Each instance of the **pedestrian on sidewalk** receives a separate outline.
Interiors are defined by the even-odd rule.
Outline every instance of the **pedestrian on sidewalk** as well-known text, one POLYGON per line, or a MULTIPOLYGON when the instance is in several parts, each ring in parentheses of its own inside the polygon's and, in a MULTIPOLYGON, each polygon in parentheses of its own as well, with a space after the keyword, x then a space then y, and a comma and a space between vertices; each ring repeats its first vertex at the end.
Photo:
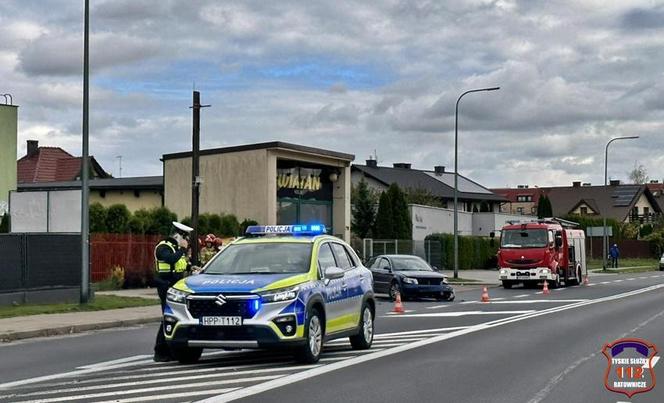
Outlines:
MULTIPOLYGON (((162 313, 166 305, 167 290, 184 277, 186 271, 191 267, 187 255, 187 250, 189 246, 189 235, 194 229, 178 222, 172 222, 173 226, 172 235, 164 239, 157 244, 155 248, 155 283, 161 303, 162 313)), ((173 358, 163 332, 163 316, 156 338, 153 358, 155 362, 162 362, 171 361, 173 358)))
POLYGON ((620 255, 620 253, 617 244, 613 244, 611 248, 610 249, 610 255, 612 262, 612 267, 614 268, 618 268, 618 259, 620 255))

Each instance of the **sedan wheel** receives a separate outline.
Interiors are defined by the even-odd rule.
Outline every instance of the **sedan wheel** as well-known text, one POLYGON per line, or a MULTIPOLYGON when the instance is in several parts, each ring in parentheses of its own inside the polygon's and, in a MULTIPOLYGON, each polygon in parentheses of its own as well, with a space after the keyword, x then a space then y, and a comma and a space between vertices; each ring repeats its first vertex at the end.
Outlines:
POLYGON ((363 304, 361 317, 358 330, 358 334, 350 337, 350 340, 352 348, 358 350, 369 349, 372 345, 374 333, 374 324, 372 311, 367 304, 363 304))
POLYGON ((396 298, 397 294, 399 294, 404 298, 399 285, 397 282, 393 282, 390 287, 389 293, 390 297, 393 301, 397 299, 396 298))

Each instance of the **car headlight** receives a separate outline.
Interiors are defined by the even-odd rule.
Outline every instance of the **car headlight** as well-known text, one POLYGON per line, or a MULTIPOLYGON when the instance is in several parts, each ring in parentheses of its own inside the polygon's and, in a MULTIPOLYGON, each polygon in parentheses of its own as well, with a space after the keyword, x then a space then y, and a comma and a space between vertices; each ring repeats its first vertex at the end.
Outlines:
POLYGON ((278 302, 292 300, 296 298, 300 287, 289 287, 275 290, 271 290, 261 294, 263 304, 264 303, 278 302))
POLYGON ((550 272, 551 271, 547 268, 542 268, 544 269, 540 269, 539 272, 541 274, 549 274, 550 272))
POLYGON ((186 298, 190 293, 173 288, 169 288, 167 292, 167 300, 170 301, 178 303, 184 303, 186 302, 186 298))
POLYGON ((405 283, 410 284, 418 284, 418 283, 417 279, 406 277, 405 277, 401 280, 405 283))

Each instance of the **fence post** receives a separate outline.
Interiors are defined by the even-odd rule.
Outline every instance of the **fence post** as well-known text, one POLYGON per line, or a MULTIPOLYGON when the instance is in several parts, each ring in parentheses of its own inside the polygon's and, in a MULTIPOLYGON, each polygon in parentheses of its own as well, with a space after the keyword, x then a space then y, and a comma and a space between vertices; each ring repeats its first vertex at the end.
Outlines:
POLYGON ((398 239, 395 239, 395 254, 399 254, 398 247, 398 239))

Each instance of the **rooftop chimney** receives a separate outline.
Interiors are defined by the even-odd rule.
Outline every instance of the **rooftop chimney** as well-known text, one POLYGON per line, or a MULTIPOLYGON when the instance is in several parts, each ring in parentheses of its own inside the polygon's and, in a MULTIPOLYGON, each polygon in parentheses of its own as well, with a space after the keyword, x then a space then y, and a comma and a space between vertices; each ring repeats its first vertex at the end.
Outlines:
POLYGON ((572 187, 581 187, 581 181, 573 181, 572 183, 572 187))
POLYGON ((443 166, 437 165, 439 166, 434 166, 434 171, 437 176, 439 176, 445 173, 445 167, 443 166))
POLYGON ((393 167, 396 168, 411 169, 411 163, 393 163, 393 167))
POLYGON ((610 180, 610 186, 616 186, 620 185, 620 180, 610 180))
POLYGON ((658 184, 659 182, 659 180, 650 180, 650 184, 658 184))
POLYGON ((375 168, 377 167, 377 163, 378 161, 373 159, 369 159, 367 160, 366 161, 366 166, 369 167, 375 168))
POLYGON ((527 185, 517 185, 517 188, 520 189, 527 189, 530 187, 527 185))
POLYGON ((27 157, 31 157, 37 154, 39 146, 38 145, 38 141, 36 140, 27 140, 27 157))

